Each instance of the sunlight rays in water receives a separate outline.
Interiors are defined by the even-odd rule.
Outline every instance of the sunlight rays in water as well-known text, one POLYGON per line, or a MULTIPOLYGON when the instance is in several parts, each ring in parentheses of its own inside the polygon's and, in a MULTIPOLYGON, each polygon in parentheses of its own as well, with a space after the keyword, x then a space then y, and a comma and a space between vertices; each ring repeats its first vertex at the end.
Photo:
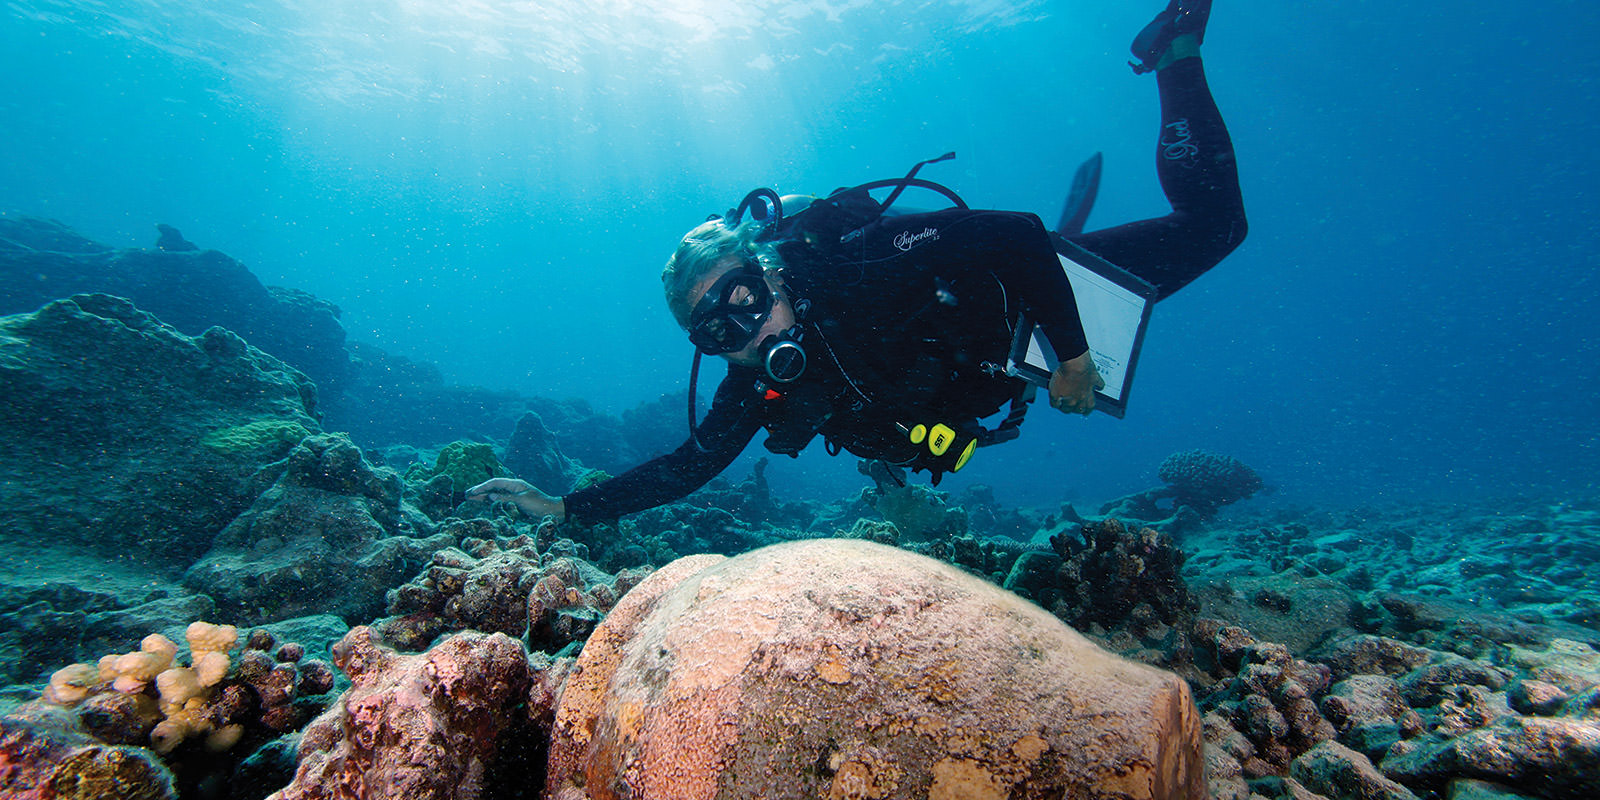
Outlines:
POLYGON ((735 87, 719 76, 745 64, 764 68, 796 59, 785 47, 812 53, 843 47, 874 53, 882 42, 858 41, 861 27, 877 27, 886 19, 904 18, 906 26, 935 18, 950 20, 951 32, 959 34, 1012 25, 1043 15, 1043 0, 948 0, 934 4, 901 0, 557 0, 498 2, 491 0, 357 0, 332 4, 315 0, 284 0, 238 5, 197 0, 175 1, 11 0, 9 11, 42 26, 67 26, 141 44, 251 83, 298 81, 305 92, 331 103, 360 103, 362 98, 428 99, 445 63, 454 74, 522 72, 536 80, 608 69, 612 76, 649 73, 662 78, 705 81, 708 92, 726 92, 735 87))

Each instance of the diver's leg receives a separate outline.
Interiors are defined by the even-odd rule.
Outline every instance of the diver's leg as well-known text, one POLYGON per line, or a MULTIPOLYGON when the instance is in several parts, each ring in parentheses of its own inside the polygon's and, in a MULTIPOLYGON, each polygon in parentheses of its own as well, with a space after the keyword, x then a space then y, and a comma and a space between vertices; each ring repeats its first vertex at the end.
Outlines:
POLYGON ((1072 241, 1143 278, 1157 287, 1160 299, 1167 297, 1219 262, 1243 241, 1247 228, 1232 143, 1208 87, 1198 50, 1198 36, 1179 35, 1158 61, 1157 80, 1161 102, 1162 126, 1157 149, 1157 167, 1160 183, 1174 211, 1166 216, 1069 237, 1072 241))

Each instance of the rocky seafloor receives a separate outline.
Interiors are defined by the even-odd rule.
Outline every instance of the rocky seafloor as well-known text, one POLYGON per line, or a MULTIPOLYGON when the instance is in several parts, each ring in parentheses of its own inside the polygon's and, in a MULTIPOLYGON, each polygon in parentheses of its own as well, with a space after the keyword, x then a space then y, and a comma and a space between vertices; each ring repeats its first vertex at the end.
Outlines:
MULTIPOLYGON (((493 475, 516 475, 558 493, 677 444, 649 438, 681 415, 681 397, 612 417, 577 404, 444 385, 432 368, 344 342, 335 307, 299 292, 263 287, 238 262, 202 249, 112 250, 46 221, 0 217, 0 358, 0 797, 373 797, 462 798, 651 796, 1018 797, 1412 798, 1598 798, 1600 783, 1600 496, 1316 509, 1257 494, 1269 478, 1222 454, 1181 452, 1152 467, 1152 488, 1096 508, 1008 509, 980 487, 947 495, 865 466, 861 492, 827 503, 787 500, 762 472, 716 481, 685 500, 610 523, 582 525, 525 518, 513 506, 466 502, 459 490, 493 475), (1085 772, 1052 736, 1168 743, 1178 734, 1089 708, 1077 732, 1011 730, 1019 714, 995 688, 1047 653, 982 664, 934 663, 888 678, 883 641, 848 644, 862 625, 899 631, 890 650, 985 634, 929 615, 870 611, 886 595, 921 611, 948 601, 890 587, 848 601, 824 579, 755 591, 761 571, 798 548, 834 548, 940 587, 948 580, 982 609, 1019 599, 1006 620, 1053 617, 1109 651, 1181 677, 1198 710, 1206 789, 1197 791, 1085 772), (841 712, 785 703, 789 684, 762 683, 761 716, 702 718, 727 695, 674 696, 629 641, 667 652, 680 628, 653 629, 655 614, 738 592, 731 575, 759 601, 813 595, 830 612, 809 623, 792 611, 711 610, 691 652, 766 614, 800 623, 764 631, 748 661, 804 673, 831 703, 884 716, 871 735, 817 727, 841 712), (667 743, 721 741, 730 755, 710 765, 650 746, 652 734, 667 743), (602 780, 596 752, 616 761, 616 775, 602 780)), ((1036 706, 1090 695, 1057 671, 1027 678, 1036 706)), ((732 686, 729 665, 707 661, 688 682, 732 686)))

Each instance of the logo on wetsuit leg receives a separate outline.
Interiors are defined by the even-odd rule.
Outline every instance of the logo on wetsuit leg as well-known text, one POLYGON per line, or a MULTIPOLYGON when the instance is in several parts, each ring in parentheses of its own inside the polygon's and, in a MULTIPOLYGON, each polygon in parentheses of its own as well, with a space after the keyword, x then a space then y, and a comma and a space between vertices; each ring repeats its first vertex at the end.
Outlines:
POLYGON ((903 231, 897 235, 893 241, 894 245, 902 251, 908 251, 915 246, 925 241, 938 240, 938 229, 929 227, 917 234, 910 231, 903 231))
POLYGON ((1163 149, 1164 159, 1187 162, 1185 166, 1191 166, 1199 153, 1199 146, 1193 142, 1188 121, 1185 117, 1165 125, 1160 143, 1163 149))

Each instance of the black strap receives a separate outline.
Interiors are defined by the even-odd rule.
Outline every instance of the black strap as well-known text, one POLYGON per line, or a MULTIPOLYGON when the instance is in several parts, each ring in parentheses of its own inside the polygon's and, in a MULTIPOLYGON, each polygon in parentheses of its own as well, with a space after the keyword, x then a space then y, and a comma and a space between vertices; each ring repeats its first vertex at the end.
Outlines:
POLYGON ((1012 400, 1007 415, 995 429, 980 429, 977 446, 984 447, 1005 442, 1017 438, 1020 434, 1020 426, 1023 422, 1034 393, 1034 387, 1027 383, 1012 400))
POLYGON ((915 177, 922 167, 929 164, 955 158, 955 153, 952 151, 935 158, 918 162, 903 178, 875 181, 835 193, 833 197, 846 192, 866 191, 887 186, 894 186, 893 190, 870 219, 866 223, 839 238, 841 242, 847 242, 860 235, 867 228, 879 220, 892 206, 895 201, 906 188, 913 186, 929 189, 941 193, 952 201, 956 208, 966 209, 967 205, 961 198, 948 188, 930 181, 920 180, 915 177))
POLYGON ((898 197, 904 190, 914 180, 916 175, 920 170, 925 165, 955 158, 956 153, 952 151, 935 158, 922 161, 913 166, 906 176, 896 183, 898 184, 881 206, 879 217, 890 208, 898 197))

